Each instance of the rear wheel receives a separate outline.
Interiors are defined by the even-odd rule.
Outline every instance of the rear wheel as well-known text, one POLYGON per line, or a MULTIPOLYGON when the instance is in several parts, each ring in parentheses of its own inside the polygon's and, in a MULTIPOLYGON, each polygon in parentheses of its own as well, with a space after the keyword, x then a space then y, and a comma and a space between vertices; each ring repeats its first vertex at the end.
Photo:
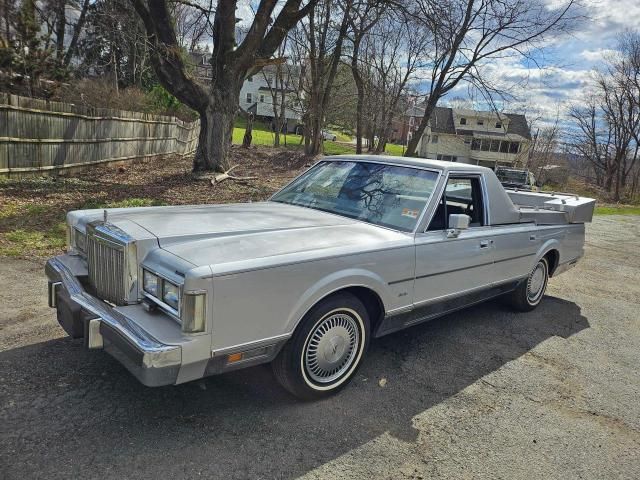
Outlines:
POLYGON ((525 281, 514 291, 508 297, 511 305, 516 309, 523 312, 530 311, 537 307, 543 298, 547 286, 549 275, 549 264, 546 257, 539 260, 534 267, 525 281))
POLYGON ((338 293, 322 301, 311 309, 305 316, 289 341, 272 364, 275 375, 281 385, 300 399, 315 399, 325 397, 337 392, 346 385, 353 376, 360 365, 369 344, 369 320, 366 309, 359 299, 348 293, 338 293))

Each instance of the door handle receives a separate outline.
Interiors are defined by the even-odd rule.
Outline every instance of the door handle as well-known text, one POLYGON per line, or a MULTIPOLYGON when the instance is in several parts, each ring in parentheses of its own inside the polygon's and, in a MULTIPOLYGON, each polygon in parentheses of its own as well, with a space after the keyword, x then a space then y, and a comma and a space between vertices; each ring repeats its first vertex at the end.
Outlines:
POLYGON ((488 248, 489 246, 489 241, 487 240, 483 240, 481 241, 480 242, 480 248, 488 248))

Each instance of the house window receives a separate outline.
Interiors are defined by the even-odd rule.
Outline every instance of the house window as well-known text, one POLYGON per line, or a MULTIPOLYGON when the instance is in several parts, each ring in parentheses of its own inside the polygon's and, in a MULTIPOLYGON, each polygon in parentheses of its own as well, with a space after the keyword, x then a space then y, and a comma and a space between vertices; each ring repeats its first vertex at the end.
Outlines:
POLYGON ((513 154, 518 153, 519 145, 519 143, 517 142, 511 142, 509 146, 509 153, 513 154))
POLYGON ((502 128, 502 124, 500 121, 496 122, 495 127, 495 128, 500 129, 502 128))
POLYGON ((493 152, 498 152, 500 147, 500 141, 498 140, 491 140, 490 147, 490 151, 493 152))
POLYGON ((474 138, 471 143, 471 150, 480 150, 481 148, 481 140, 476 138, 474 138))
POLYGON ((247 79, 248 82, 253 82, 253 77, 251 76, 250 75, 247 79))
POLYGON ((503 153, 509 153, 509 146, 510 142, 504 141, 502 141, 500 147, 500 152, 503 153))
POLYGON ((484 120, 477 120, 477 125, 480 126, 484 125, 484 120))
POLYGON ((252 95, 250 92, 246 94, 246 103, 252 103, 252 95))
POLYGON ((483 139, 481 145, 481 151, 488 151, 490 150, 490 146, 491 142, 490 140, 483 139))
POLYGON ((467 123, 467 119, 463 117, 461 118, 460 119, 460 125, 466 125, 467 123))
POLYGON ((260 94, 260 103, 264 103, 265 98, 264 94, 260 94))
POLYGON ((435 144, 438 143, 438 135, 433 135, 431 141, 431 143, 435 144))

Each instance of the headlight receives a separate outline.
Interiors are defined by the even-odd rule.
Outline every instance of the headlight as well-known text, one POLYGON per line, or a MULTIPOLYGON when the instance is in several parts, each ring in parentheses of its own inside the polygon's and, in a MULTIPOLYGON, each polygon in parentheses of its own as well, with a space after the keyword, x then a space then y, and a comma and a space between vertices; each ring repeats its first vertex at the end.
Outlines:
POLYGON ((182 330, 186 333, 196 333, 205 331, 206 319, 206 294, 200 292, 196 293, 190 292, 186 292, 183 297, 182 314, 182 330))
POLYGON ((86 252, 86 234, 78 229, 74 227, 73 230, 74 237, 74 241, 76 249, 84 253, 86 252))
POLYGON ((143 287, 144 291, 154 296, 158 298, 160 281, 158 276, 155 275, 146 270, 143 270, 143 287))
POLYGON ((179 298, 180 294, 179 287, 173 284, 166 280, 164 280, 162 290, 162 301, 177 311, 179 306, 179 298))

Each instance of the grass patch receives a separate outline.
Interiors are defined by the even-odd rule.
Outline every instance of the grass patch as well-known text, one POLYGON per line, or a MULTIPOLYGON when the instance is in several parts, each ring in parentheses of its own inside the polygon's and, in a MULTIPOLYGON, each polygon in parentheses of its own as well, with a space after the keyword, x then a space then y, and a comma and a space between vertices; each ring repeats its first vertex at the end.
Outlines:
POLYGON ((108 202, 93 201, 93 200, 87 202, 80 207, 80 209, 93 209, 116 208, 148 207, 153 206, 164 206, 169 204, 161 200, 149 198, 129 198, 123 200, 108 202))
POLYGON ((389 143, 386 145, 385 152, 390 155, 397 156, 403 156, 404 154, 404 150, 403 145, 389 143))
POLYGON ((43 257, 64 249, 66 242, 66 235, 65 210, 116 208, 158 206, 167 205, 167 202, 158 199, 133 197, 114 201, 102 201, 94 199, 71 205, 67 209, 61 208, 56 204, 13 203, 3 206, 0 212, 0 256, 21 257, 43 257))
POLYGON ((0 256, 22 257, 25 256, 42 256, 47 254, 53 250, 59 250, 65 247, 66 239, 66 224, 63 222, 57 224, 53 227, 45 231, 18 229, 10 231, 0 237, 0 256))
POLYGON ((596 206, 595 211, 595 215, 640 215, 640 206, 623 206, 619 207, 609 206, 596 206))
MULTIPOLYGON (((255 122, 253 126, 252 135, 252 145, 267 146, 273 146, 275 135, 270 129, 268 125, 266 125, 261 122, 255 122)), ((246 120, 242 118, 236 120, 235 126, 233 130, 232 142, 237 145, 241 145, 243 140, 246 129, 246 120)), ((287 146, 295 145, 295 146, 299 145, 301 139, 301 135, 291 134, 286 134, 287 146)), ((281 134, 280 138, 281 146, 284 146, 285 135, 281 134)))

